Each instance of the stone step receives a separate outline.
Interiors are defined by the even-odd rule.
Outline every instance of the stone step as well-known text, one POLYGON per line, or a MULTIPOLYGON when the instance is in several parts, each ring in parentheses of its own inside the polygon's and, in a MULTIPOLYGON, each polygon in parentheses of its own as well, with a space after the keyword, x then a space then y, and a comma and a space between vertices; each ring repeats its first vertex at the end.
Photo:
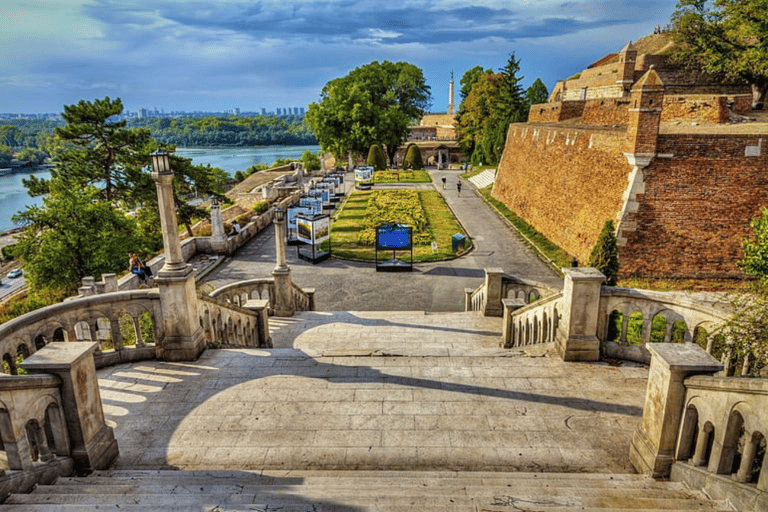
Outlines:
POLYGON ((483 511, 496 512, 515 510, 549 512, 572 510, 592 511, 627 510, 643 511, 672 510, 730 510, 723 503, 710 501, 701 493, 687 490, 680 484, 655 481, 640 474, 515 473, 431 471, 277 471, 273 472, 211 471, 118 470, 114 471, 98 471, 87 477, 61 478, 54 486, 40 486, 31 494, 10 496, 0 511, 57 512, 104 510, 161 510, 165 512, 207 511, 228 512, 280 510, 284 512, 327 511, 366 512, 419 510, 425 512, 483 511))

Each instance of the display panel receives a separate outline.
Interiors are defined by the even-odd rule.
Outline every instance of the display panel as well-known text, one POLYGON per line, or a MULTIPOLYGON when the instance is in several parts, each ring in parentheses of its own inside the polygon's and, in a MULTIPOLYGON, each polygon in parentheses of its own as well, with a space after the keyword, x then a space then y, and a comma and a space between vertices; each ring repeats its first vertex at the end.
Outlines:
POLYGON ((412 245, 412 228, 401 224, 388 224, 377 227, 377 247, 380 249, 409 249, 412 245))

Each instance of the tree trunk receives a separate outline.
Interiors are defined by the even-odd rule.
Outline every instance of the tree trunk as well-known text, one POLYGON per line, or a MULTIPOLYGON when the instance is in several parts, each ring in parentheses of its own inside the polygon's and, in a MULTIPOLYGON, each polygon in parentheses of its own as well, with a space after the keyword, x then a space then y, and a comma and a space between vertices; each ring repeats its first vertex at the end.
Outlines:
POLYGON ((192 229, 192 228, 189 222, 185 222, 184 225, 186 229, 187 233, 190 238, 194 237, 194 235, 192 229))
POLYGON ((764 107, 763 98, 768 90, 768 79, 767 79, 751 83, 752 97, 752 110, 763 110, 764 107))

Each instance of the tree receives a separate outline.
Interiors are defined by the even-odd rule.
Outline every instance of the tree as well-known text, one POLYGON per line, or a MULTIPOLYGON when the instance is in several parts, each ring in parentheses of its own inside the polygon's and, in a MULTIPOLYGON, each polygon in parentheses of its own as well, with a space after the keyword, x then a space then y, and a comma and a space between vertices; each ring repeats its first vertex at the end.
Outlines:
POLYGON ((505 144, 510 123, 525 122, 528 117, 529 106, 525 98, 525 94, 520 83, 523 78, 516 76, 520 69, 520 61, 516 59, 513 52, 509 57, 507 63, 500 72, 501 79, 498 83, 498 92, 494 112, 482 136, 481 143, 484 152, 489 162, 496 163, 500 160, 505 144))
POLYGON ((407 149, 403 164, 403 169, 424 170, 424 165, 423 161, 419 147, 415 144, 410 144, 407 149))
POLYGON ((303 164, 305 170, 309 171, 320 170, 321 168, 320 153, 313 153, 307 149, 301 156, 301 160, 303 164))
POLYGON ((748 274, 757 277, 761 284, 768 290, 768 208, 761 206, 761 215, 749 221, 753 232, 753 238, 745 238, 741 240, 741 244, 744 255, 744 257, 737 265, 748 274))
POLYGON ((430 88, 426 84, 422 70, 412 64, 403 62, 394 63, 386 61, 380 63, 375 61, 364 66, 357 68, 344 77, 331 80, 322 90, 320 103, 310 103, 306 120, 324 151, 333 153, 337 158, 344 158, 349 151, 364 156, 372 144, 383 144, 392 164, 398 147, 407 139, 410 125, 421 117, 430 104, 430 88))
POLYGON ((476 66, 465 72, 460 81, 461 88, 460 89, 460 104, 464 101, 469 94, 473 86, 480 78, 484 74, 492 74, 493 72, 491 69, 483 70, 482 66, 476 66))
POLYGON ((499 74, 483 74, 473 86, 467 98, 461 103, 459 112, 457 116, 456 129, 458 140, 463 153, 469 157, 474 164, 491 161, 492 155, 486 155, 481 143, 484 139, 484 134, 495 111, 496 105, 496 97, 498 93, 498 84, 501 78, 499 74))
POLYGON ((768 90, 768 6, 764 0, 679 0, 671 20, 674 41, 673 58, 691 68, 711 73, 720 73, 729 79, 735 79, 751 85, 753 99, 753 108, 762 109, 762 99, 768 90))
POLYGON ((0 144, 0 167, 5 167, 9 165, 13 158, 13 152, 11 148, 7 146, 0 144))
POLYGON ((374 167, 374 170, 386 170, 387 166, 386 158, 380 146, 374 143, 370 148, 366 162, 368 166, 374 167))
POLYGON ((529 106, 538 104, 547 103, 549 99, 549 91, 540 78, 537 78, 535 82, 526 90, 526 100, 529 106))
POLYGON ((49 195, 44 198, 42 207, 34 206, 14 216, 13 221, 25 223, 25 230, 18 237, 15 253, 24 263, 27 284, 33 292, 62 288, 74 293, 85 276, 93 276, 98 280, 103 273, 111 272, 118 273, 126 269, 128 252, 139 251, 142 247, 142 241, 136 231, 136 221, 100 199, 100 190, 90 186, 83 189, 74 189, 57 180, 52 180, 49 195))
POLYGON ((146 194, 146 190, 137 190, 137 184, 147 184, 147 180, 142 177, 142 168, 146 166, 149 160, 150 143, 149 130, 145 129, 130 130, 126 128, 126 121, 111 121, 113 117, 122 113, 123 107, 122 102, 119 98, 114 101, 107 97, 102 100, 86 101, 82 100, 76 105, 66 105, 62 116, 67 124, 63 127, 56 127, 56 136, 66 143, 64 148, 57 156, 60 163, 51 173, 52 178, 60 178, 75 186, 85 187, 91 185, 103 187, 104 200, 111 201, 122 199, 135 203, 134 193, 146 194))
POLYGON ((617 284, 619 271, 619 260, 618 247, 613 220, 608 220, 605 223, 591 252, 589 262, 589 266, 595 268, 603 273, 606 277, 605 285, 614 286, 617 284))

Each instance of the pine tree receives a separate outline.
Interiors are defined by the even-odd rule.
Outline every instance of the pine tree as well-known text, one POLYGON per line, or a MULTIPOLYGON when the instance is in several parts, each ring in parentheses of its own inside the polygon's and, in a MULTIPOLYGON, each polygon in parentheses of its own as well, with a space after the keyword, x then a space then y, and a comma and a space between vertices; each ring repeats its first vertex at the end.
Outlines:
POLYGON ((605 285, 614 286, 617 284, 619 269, 619 260, 617 240, 614 231, 614 225, 612 220, 607 220, 605 224, 590 255, 589 266, 601 271, 606 277, 605 285))

